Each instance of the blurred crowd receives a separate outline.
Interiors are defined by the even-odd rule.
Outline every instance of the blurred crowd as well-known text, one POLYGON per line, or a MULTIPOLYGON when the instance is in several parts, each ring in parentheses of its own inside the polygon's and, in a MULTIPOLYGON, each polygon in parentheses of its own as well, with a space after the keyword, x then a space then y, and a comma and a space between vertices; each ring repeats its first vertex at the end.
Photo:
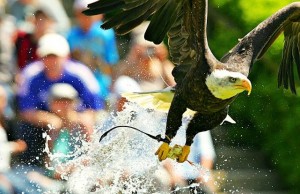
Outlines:
MULTIPOLYGON (((49 149, 53 152, 68 153, 82 141, 92 141, 95 126, 100 125, 106 120, 110 112, 121 111, 126 100, 121 97, 121 93, 159 90, 176 84, 171 73, 174 66, 168 58, 168 50, 166 45, 162 43, 157 45, 144 40, 143 35, 148 23, 144 23, 133 30, 129 37, 128 51, 124 56, 120 57, 120 42, 113 30, 104 30, 100 28, 104 15, 92 16, 86 16, 82 13, 93 0, 76 0, 68 1, 71 5, 68 10, 61 0, 0 0, 0 193, 6 194, 17 193, 43 193, 48 191, 60 193, 64 190, 64 182, 57 171, 51 172, 46 167, 49 161, 45 150, 46 136, 50 136, 49 149), (72 143, 66 144, 66 139, 72 143)), ((190 160, 208 169, 213 169, 215 155, 212 141, 209 131, 198 135, 195 141, 190 160)), ((180 167, 168 162, 161 163, 170 175, 167 182, 169 189, 194 183, 204 183, 199 172, 190 172, 188 164, 180 167)), ((197 193, 209 193, 209 186, 205 186, 204 190, 197 188, 197 193)))

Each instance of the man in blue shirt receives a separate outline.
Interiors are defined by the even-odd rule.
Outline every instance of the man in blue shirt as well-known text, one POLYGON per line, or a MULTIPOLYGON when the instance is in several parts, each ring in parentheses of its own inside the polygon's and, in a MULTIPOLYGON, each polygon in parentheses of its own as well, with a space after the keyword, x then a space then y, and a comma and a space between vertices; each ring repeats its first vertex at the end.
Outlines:
POLYGON ((103 16, 87 16, 82 13, 83 10, 87 9, 87 4, 93 2, 93 0, 75 0, 73 8, 77 25, 72 28, 68 34, 67 39, 70 45, 71 53, 73 58, 78 60, 89 66, 92 70, 97 79, 101 89, 100 93, 102 97, 107 98, 110 91, 111 79, 111 67, 119 61, 119 56, 117 47, 115 34, 112 29, 108 30, 104 30, 99 27, 102 23, 101 18, 103 16))
POLYGON ((41 59, 28 65, 22 72, 22 82, 20 85, 18 93, 18 106, 20 113, 20 119, 23 121, 19 131, 20 138, 24 139, 28 146, 28 150, 23 154, 24 158, 23 162, 33 164, 40 166, 44 165, 43 162, 45 144, 45 140, 43 137, 43 133, 50 129, 59 130, 64 126, 62 119, 57 115, 49 111, 49 90, 53 84, 60 83, 66 83, 72 85, 77 91, 79 95, 80 104, 76 115, 65 115, 75 123, 83 124, 83 129, 86 135, 86 140, 89 140, 93 131, 93 126, 95 122, 95 115, 97 111, 104 108, 104 101, 99 95, 99 86, 95 78, 89 68, 79 62, 75 62, 69 59, 69 45, 65 38, 60 35, 52 33, 49 33, 40 38, 38 46, 37 53, 41 59))

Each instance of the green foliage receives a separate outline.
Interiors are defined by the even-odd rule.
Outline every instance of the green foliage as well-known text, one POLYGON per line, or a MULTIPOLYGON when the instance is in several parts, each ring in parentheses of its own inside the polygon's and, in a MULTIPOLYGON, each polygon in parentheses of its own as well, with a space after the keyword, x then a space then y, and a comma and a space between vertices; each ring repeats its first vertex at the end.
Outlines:
MULTIPOLYGON (((230 114, 237 123, 229 128, 233 144, 248 146, 254 146, 263 150, 269 155, 270 161, 280 172, 284 181, 288 187, 296 191, 300 191, 300 166, 300 153, 300 143, 299 139, 300 135, 300 89, 298 86, 298 96, 291 94, 291 92, 277 88, 277 73, 281 58, 281 53, 283 46, 283 35, 270 48, 261 61, 256 62, 250 76, 253 85, 253 89, 252 93, 249 97, 245 94, 241 94, 231 107, 230 114)), ((218 59, 237 43, 237 39, 242 37, 256 26, 260 22, 282 7, 294 1, 288 0, 251 0, 213 0, 209 2, 211 9, 208 32, 209 44, 218 59)), ((299 79, 296 78, 299 87, 299 79)))
POLYGON ((279 0, 281 1, 275 0, 254 0, 250 1, 244 0, 238 0, 238 5, 243 11, 240 15, 240 17, 242 17, 244 21, 247 26, 252 27, 256 26, 257 23, 262 21, 268 17, 279 9, 293 1, 287 0, 279 0))

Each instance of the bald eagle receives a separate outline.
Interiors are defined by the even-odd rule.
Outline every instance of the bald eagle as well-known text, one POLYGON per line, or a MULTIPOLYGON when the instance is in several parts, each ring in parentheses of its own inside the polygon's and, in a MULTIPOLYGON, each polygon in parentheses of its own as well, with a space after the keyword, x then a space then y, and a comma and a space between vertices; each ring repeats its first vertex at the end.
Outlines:
POLYGON ((183 147, 182 154, 177 158, 178 162, 185 162, 190 151, 190 147, 196 134, 202 131, 211 130, 220 124, 227 116, 229 105, 234 101, 238 94, 244 91, 251 91, 251 83, 247 77, 254 62, 264 55, 267 50, 279 35, 283 32, 285 36, 285 40, 283 52, 283 59, 280 65, 278 77, 278 86, 282 86, 286 89, 290 88, 292 92, 296 94, 293 65, 296 65, 298 74, 300 77, 300 58, 299 51, 300 35, 300 2, 294 2, 284 7, 262 22, 239 41, 221 60, 217 60, 208 46, 206 29, 207 25, 207 0, 99 0, 88 5, 88 9, 83 12, 87 15, 93 15, 112 12, 116 14, 108 14, 101 27, 105 29, 114 28, 117 34, 126 34, 147 19, 151 21, 144 35, 145 39, 159 45, 167 35, 168 39, 170 57, 176 66, 172 72, 176 82, 175 91, 168 113, 166 128, 166 139, 158 149, 156 153, 160 161, 165 160, 170 149, 169 144, 181 125, 183 113, 188 109, 196 111, 186 130, 186 143, 183 147))

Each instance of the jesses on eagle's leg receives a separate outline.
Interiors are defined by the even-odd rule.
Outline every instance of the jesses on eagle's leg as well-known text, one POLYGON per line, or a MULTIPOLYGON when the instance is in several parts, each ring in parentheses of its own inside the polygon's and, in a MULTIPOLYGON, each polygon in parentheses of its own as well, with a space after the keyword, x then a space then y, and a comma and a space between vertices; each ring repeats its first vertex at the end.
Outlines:
MULTIPOLYGON (((175 94, 170 107, 168 114, 166 130, 166 138, 170 140, 175 136, 177 131, 180 127, 182 124, 182 116, 183 114, 186 110, 187 109, 185 104, 183 100, 178 96, 180 95, 175 94)), ((164 142, 158 149, 155 154, 156 155, 158 155, 158 159, 161 161, 166 159, 170 149, 169 144, 171 142, 164 142)))

